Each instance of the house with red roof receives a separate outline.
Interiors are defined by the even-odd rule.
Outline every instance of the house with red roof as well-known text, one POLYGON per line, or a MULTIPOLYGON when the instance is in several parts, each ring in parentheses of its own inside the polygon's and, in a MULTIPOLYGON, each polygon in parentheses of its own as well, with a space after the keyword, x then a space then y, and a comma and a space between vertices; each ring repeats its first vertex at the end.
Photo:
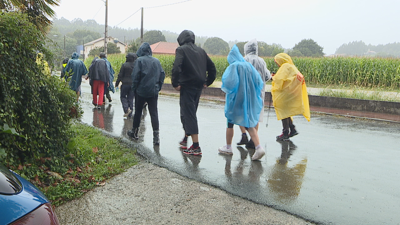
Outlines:
POLYGON ((153 54, 165 54, 174 55, 175 53, 176 48, 180 47, 178 43, 162 42, 157 42, 157 43, 150 45, 151 49, 153 54))

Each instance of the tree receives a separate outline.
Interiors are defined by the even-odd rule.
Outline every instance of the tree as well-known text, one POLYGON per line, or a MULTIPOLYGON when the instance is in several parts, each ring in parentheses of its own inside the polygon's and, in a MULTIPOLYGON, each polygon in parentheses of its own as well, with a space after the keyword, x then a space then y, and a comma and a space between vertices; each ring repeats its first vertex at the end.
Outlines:
MULTIPOLYGON (((110 54, 117 54, 121 53, 120 49, 115 43, 109 42, 107 44, 107 53, 110 54)), ((96 48, 92 49, 89 53, 89 56, 100 56, 98 55, 102 52, 104 52, 104 47, 99 47, 101 48, 96 48)))
POLYGON ((42 68, 36 62, 37 52, 43 53, 51 61, 51 54, 45 47, 45 36, 28 20, 28 16, 23 14, 9 12, 11 13, 0 13, 0 22, 1 32, 8 35, 2 35, 0 45, 0 81, 0 101, 2 105, 0 116, 0 126, 6 125, 16 130, 20 135, 11 135, 0 133, 0 144, 5 150, 7 161, 17 165, 27 161, 34 162, 42 158, 51 157, 42 164, 54 172, 52 166, 57 165, 63 167, 59 160, 54 160, 54 157, 64 158, 68 154, 67 145, 70 134, 69 128, 71 120, 71 109, 80 110, 76 104, 75 92, 69 89, 68 84, 61 81, 57 76, 44 76, 42 68))
POLYGON ((230 51, 229 46, 229 44, 222 39, 217 37, 214 37, 207 39, 205 43, 204 44, 204 49, 208 54, 217 55, 228 55, 229 51, 230 51))
POLYGON ((128 52, 133 52, 133 53, 137 52, 138 48, 138 44, 133 40, 129 45, 127 51, 128 52))
POLYGON ((101 37, 101 34, 97 32, 87 30, 83 30, 79 29, 73 32, 72 37, 73 37, 77 40, 78 44, 77 42, 78 46, 80 44, 89 42, 97 39, 101 37))
POLYGON ((163 35, 161 31, 157 30, 153 30, 146 32, 143 36, 143 40, 144 42, 148 42, 151 45, 155 43, 163 41, 165 42, 166 40, 165 36, 163 35))
POLYGON ((366 54, 369 48, 363 41, 355 41, 353 42, 349 42, 351 43, 341 45, 336 51, 335 54, 356 55, 360 56, 366 54))
POLYGON ((16 10, 28 15, 29 21, 31 21, 37 28, 43 32, 47 31, 48 26, 52 24, 51 20, 47 17, 54 17, 55 13, 51 6, 59 6, 60 0, 34 0, 36 1, 28 0, 0 0, 0 9, 7 11, 12 11, 16 10))
POLYGON ((317 44, 314 40, 310 39, 304 39, 301 41, 293 47, 293 50, 297 50, 301 52, 304 56, 309 57, 321 57, 324 55, 323 50, 323 48, 317 44))

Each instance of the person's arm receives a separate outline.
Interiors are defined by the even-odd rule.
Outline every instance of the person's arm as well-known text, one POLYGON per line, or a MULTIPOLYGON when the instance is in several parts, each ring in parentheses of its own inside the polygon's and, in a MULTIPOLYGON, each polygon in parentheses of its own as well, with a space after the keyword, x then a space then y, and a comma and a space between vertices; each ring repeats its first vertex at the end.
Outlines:
POLYGON ((175 55, 175 60, 173 64, 173 66, 171 78, 171 82, 173 87, 176 88, 179 86, 179 79, 181 75, 182 71, 182 65, 184 57, 183 54, 182 49, 178 47, 176 50, 175 55))
POLYGON ((161 68, 160 75, 158 83, 159 81, 159 91, 161 91, 163 83, 164 83, 165 76, 165 72, 162 67, 160 63, 160 70, 161 68))
POLYGON ((136 92, 136 90, 140 80, 140 75, 141 65, 139 60, 136 60, 135 63, 134 68, 131 75, 132 77, 132 89, 135 94, 136 92))
POLYGON ((119 72, 115 85, 115 87, 118 87, 120 82, 121 82, 122 78, 124 74, 124 70, 125 68, 124 64, 123 64, 119 72))
POLYGON ((209 86, 213 83, 216 77, 216 69, 215 65, 211 59, 210 59, 208 55, 206 55, 207 65, 207 72, 206 85, 209 86))

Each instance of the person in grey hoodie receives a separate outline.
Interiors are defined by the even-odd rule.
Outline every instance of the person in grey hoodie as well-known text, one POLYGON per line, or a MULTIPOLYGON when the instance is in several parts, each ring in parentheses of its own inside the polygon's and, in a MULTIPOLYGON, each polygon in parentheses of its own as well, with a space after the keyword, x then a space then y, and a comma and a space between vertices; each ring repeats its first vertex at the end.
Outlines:
POLYGON ((138 135, 142 111, 145 103, 148 103, 148 109, 150 114, 153 131, 153 144, 159 145, 159 122, 157 105, 158 107, 158 95, 164 82, 165 74, 160 62, 157 58, 152 57, 152 51, 148 42, 144 42, 139 48, 136 54, 138 57, 135 62, 132 74, 132 89, 135 94, 135 111, 133 121, 133 126, 132 130, 128 131, 128 136, 138 140, 138 135))
POLYGON ((120 82, 122 82, 121 89, 120 98, 124 112, 124 117, 130 117, 133 109, 133 105, 134 93, 132 89, 132 74, 134 66, 135 60, 137 59, 137 55, 134 53, 128 53, 126 56, 126 62, 122 65, 115 84, 115 87, 118 87, 120 82))

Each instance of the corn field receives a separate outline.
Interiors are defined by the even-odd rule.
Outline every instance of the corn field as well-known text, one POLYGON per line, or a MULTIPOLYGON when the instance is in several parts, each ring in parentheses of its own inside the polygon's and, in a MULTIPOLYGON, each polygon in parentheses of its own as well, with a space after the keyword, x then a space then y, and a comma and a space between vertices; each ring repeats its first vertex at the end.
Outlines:
MULTIPOLYGON (((344 85, 377 88, 400 88, 400 59, 392 58, 366 58, 334 57, 332 58, 293 58, 294 63, 302 74, 305 76, 307 83, 321 85, 344 85)), ((174 55, 152 55, 159 59, 167 77, 171 77, 172 68, 175 57, 174 55)), ((217 69, 217 80, 220 80, 224 71, 229 65, 225 56, 210 56, 217 69)), ((108 59, 111 63, 116 73, 114 78, 116 79, 122 64, 125 62, 125 55, 120 54, 116 55, 108 55, 108 59)), ((264 58, 268 68, 271 72, 275 72, 279 69, 272 57, 264 58)), ((85 65, 89 67, 93 57, 88 57, 85 61, 85 65)))

